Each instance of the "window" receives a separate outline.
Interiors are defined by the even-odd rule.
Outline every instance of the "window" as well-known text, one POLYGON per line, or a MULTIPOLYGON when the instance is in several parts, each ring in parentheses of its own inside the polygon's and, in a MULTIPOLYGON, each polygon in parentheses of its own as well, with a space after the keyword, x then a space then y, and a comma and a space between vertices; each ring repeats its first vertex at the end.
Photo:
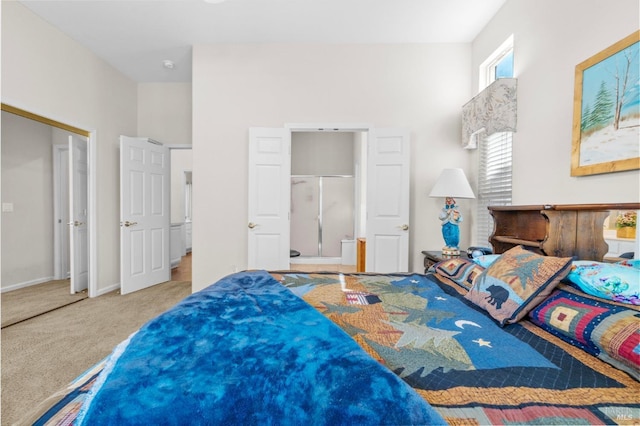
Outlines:
POLYGON ((479 91, 481 91, 498 78, 508 78, 513 77, 514 62, 513 45, 513 35, 511 35, 501 46, 480 65, 479 72, 479 91))
POLYGON ((513 76, 513 50, 508 51, 493 68, 493 72, 495 79, 504 78, 509 78, 513 76))
POLYGON ((510 205, 512 198, 512 132, 501 132, 492 134, 479 144, 479 164, 477 196, 477 210, 476 217, 478 222, 477 229, 477 240, 479 245, 489 246, 489 237, 493 229, 493 220, 487 208, 490 205, 510 205))
MULTIPOLYGON (((512 132, 500 132, 487 136, 479 145, 479 153, 477 199, 477 205, 476 218, 478 223, 476 237, 477 244, 490 246, 489 237, 493 230, 493 220, 487 208, 490 205, 510 205, 512 201, 512 132)), ((487 86, 498 78, 504 78, 513 77, 513 36, 511 36, 480 66, 480 85, 481 89, 487 86)))

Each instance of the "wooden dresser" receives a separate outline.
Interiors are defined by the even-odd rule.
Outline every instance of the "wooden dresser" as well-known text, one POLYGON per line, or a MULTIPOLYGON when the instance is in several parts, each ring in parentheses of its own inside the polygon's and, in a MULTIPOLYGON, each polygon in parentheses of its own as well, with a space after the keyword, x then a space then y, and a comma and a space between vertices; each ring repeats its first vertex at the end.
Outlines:
POLYGON ((583 204, 504 206, 488 206, 489 210, 494 220, 494 230, 489 240, 493 247, 494 253, 502 253, 518 244, 544 255, 563 257, 575 256, 576 259, 601 261, 608 250, 608 246, 603 237, 603 224, 610 210, 635 210, 640 209, 640 203, 621 203, 617 204, 583 204))

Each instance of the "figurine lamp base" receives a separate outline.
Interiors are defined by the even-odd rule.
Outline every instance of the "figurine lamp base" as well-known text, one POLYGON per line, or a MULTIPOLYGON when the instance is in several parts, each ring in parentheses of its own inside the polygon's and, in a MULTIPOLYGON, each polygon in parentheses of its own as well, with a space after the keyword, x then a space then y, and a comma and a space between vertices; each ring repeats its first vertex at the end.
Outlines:
POLYGON ((457 248, 447 247, 443 247, 442 250, 442 255, 445 256, 460 256, 460 250, 457 248))

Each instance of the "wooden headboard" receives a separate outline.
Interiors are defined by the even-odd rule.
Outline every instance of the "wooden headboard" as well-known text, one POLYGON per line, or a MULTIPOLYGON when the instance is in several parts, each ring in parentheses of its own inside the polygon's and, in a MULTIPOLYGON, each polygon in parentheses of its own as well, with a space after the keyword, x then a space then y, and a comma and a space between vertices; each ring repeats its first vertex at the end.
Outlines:
POLYGON ((603 225, 611 210, 640 210, 640 203, 615 203, 611 204, 577 204, 555 205, 491 206, 487 207, 494 219, 494 230, 489 240, 493 247, 494 253, 501 253, 517 245, 522 245, 544 255, 563 257, 575 257, 576 259, 602 261, 608 250, 608 246, 604 239, 603 232, 603 225))

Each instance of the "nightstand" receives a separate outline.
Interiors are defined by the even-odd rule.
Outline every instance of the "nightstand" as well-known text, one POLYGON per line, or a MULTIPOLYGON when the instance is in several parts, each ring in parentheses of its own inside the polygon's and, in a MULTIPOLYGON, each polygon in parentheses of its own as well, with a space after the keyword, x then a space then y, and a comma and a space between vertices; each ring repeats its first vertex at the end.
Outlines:
POLYGON ((435 264, 441 261, 446 259, 459 258, 468 259, 467 253, 462 250, 460 256, 449 256, 443 255, 441 251, 421 251, 424 256, 424 263, 425 273, 427 273, 430 268, 435 264))

